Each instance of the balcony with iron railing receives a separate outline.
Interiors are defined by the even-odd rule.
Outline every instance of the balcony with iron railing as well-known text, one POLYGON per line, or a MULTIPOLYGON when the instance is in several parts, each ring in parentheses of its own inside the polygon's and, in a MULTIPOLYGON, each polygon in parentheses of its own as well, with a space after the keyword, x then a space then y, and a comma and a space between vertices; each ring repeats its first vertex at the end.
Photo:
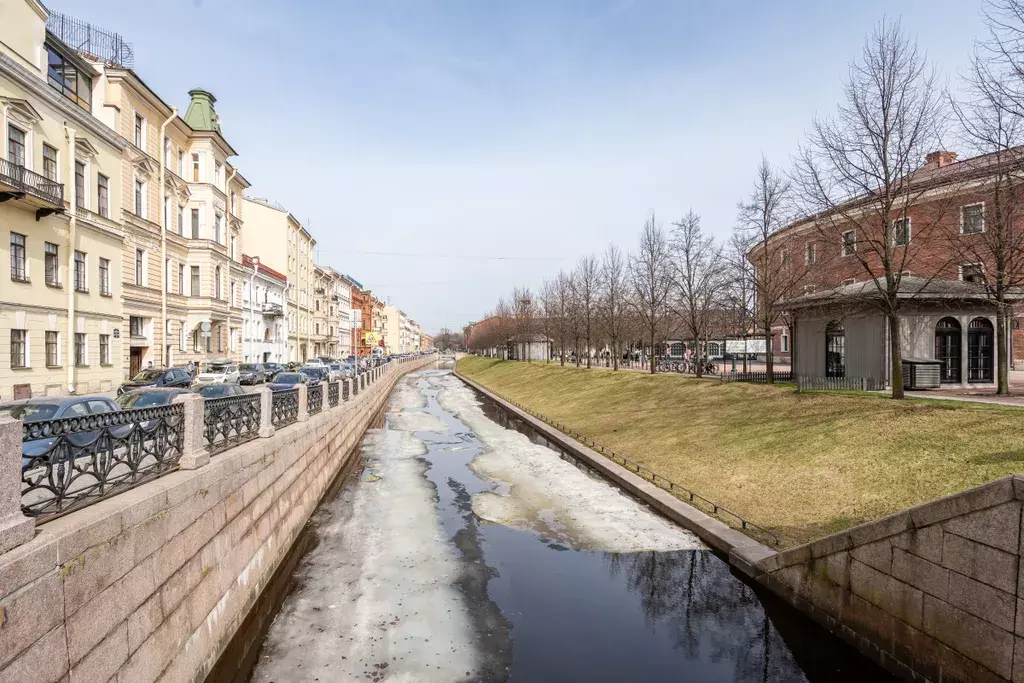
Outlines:
POLYGON ((272 302, 263 302, 261 308, 263 315, 271 317, 279 317, 283 316, 283 308, 280 303, 272 302))
POLYGON ((0 203, 13 199, 24 199, 36 207, 36 219, 64 210, 64 185, 5 159, 0 158, 0 203))

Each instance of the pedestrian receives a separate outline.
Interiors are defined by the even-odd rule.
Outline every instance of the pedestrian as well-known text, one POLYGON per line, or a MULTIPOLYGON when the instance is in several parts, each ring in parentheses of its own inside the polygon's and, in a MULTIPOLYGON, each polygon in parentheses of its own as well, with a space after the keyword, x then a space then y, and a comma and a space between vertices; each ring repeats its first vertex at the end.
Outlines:
POLYGON ((195 365, 194 361, 190 360, 187 365, 186 367, 189 374, 194 376, 195 372, 195 365))

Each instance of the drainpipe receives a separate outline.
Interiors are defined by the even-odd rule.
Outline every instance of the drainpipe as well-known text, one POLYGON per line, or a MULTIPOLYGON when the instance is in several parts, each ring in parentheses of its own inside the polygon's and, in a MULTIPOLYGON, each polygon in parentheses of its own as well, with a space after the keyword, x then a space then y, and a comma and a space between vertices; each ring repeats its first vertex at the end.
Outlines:
MULTIPOLYGON (((254 302, 255 298, 254 289, 254 282, 258 273, 259 265, 259 258, 257 256, 252 258, 254 271, 250 279, 249 299, 250 301, 250 334, 252 334, 252 328, 255 322, 255 307, 254 302)), ((255 338, 250 338, 250 350, 255 346, 256 342, 255 338)), ((243 340, 243 356, 244 354, 244 338, 243 340)))
POLYGON ((74 394, 76 389, 75 384, 74 342, 75 326, 74 326, 75 308, 74 258, 77 222, 76 210, 77 206, 77 188, 75 180, 75 166, 76 132, 74 128, 70 128, 65 124, 65 134, 68 145, 67 160, 67 178, 71 182, 65 182, 65 186, 70 189, 69 237, 68 262, 67 270, 68 280, 67 325, 68 332, 66 342, 67 388, 68 394, 74 394))
POLYGON ((172 107, 171 115, 163 122, 160 128, 160 142, 161 146, 159 168, 159 183, 161 203, 162 224, 161 239, 161 247, 162 261, 164 265, 163 274, 163 285, 161 289, 162 343, 161 353, 162 357, 161 362, 167 362, 168 332, 167 305, 167 288, 169 284, 169 279, 167 255, 167 233, 170 219, 165 195, 165 167, 167 146, 165 140, 166 127, 177 117, 178 107, 172 107))

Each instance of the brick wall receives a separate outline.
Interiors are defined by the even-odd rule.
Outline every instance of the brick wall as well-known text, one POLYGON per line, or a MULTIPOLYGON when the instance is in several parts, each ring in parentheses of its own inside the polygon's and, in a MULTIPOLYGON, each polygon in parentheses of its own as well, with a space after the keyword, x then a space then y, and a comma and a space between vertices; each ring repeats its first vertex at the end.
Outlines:
POLYGON ((774 555, 753 565, 755 578, 883 665, 914 680, 945 681, 1024 681, 1024 611, 1024 578, 1021 574, 1021 500, 1024 496, 1024 476, 1010 476, 774 555))
POLYGON ((397 377, 430 361, 396 366, 354 399, 276 432, 219 454, 201 469, 182 470, 38 527, 34 539, 0 556, 0 683, 97 682, 200 681, 205 678, 294 541, 332 480, 351 456, 371 418, 385 402, 397 377))

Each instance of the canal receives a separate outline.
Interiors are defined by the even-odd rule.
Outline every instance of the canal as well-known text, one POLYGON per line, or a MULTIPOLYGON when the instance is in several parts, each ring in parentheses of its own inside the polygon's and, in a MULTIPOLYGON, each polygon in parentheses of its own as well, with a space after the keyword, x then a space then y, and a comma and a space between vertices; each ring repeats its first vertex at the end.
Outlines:
POLYGON ((311 526, 317 542, 300 561, 292 588, 265 637, 251 680, 261 683, 301 681, 522 681, 527 683, 585 681, 887 681, 891 677, 795 611, 733 575, 727 563, 691 535, 512 427, 496 408, 447 371, 418 372, 401 380, 392 394, 383 428, 368 431, 362 446, 363 466, 317 513, 311 526))

